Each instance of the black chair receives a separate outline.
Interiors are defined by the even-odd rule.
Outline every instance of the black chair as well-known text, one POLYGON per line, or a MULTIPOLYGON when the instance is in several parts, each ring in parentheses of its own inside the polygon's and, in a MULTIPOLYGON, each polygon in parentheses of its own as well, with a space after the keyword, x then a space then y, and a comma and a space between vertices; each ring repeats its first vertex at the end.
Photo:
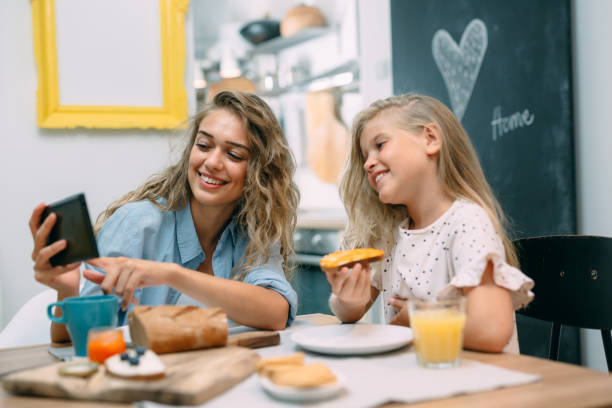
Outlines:
POLYGON ((536 298, 525 308, 516 313, 553 323, 550 341, 549 359, 558 360, 561 325, 566 325, 601 330, 608 370, 612 372, 612 238, 595 236, 569 235, 571 236, 547 236, 521 239, 514 241, 522 271, 535 281, 534 293, 536 298))

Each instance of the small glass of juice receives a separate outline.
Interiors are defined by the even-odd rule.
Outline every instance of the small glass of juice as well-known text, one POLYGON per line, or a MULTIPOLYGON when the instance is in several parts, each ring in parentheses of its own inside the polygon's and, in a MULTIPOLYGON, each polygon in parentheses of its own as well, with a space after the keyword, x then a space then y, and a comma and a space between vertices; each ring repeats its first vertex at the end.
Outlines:
POLYGON ((409 309, 410 323, 414 334, 417 359, 420 366, 431 368, 440 368, 455 367, 461 363, 461 350, 463 346, 463 333, 466 317, 464 296, 451 299, 435 301, 414 299, 409 301, 409 309))
POLYGON ((88 354, 89 360, 102 364, 110 356, 121 353, 126 350, 126 345, 124 339, 122 329, 115 327, 96 327, 89 330, 88 335, 88 354))

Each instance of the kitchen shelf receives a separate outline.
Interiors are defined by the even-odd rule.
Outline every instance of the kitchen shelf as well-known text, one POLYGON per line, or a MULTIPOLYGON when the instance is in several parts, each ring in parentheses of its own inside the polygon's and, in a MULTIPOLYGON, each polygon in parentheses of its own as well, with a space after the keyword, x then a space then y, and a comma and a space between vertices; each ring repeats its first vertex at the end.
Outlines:
POLYGON ((284 49, 301 43, 324 35, 333 31, 328 27, 308 27, 310 28, 305 28, 293 35, 288 37, 278 37, 264 42, 256 46, 251 50, 252 54, 274 54, 284 49))
POLYGON ((312 213, 298 214, 297 224, 296 227, 301 228, 335 230, 342 230, 345 228, 347 221, 347 217, 345 214, 335 215, 331 216, 322 211, 312 213))
POLYGON ((263 97, 275 97, 290 92, 311 92, 337 88, 341 89, 344 92, 354 92, 359 90, 359 71, 357 61, 352 60, 334 68, 315 76, 313 76, 285 87, 279 87, 268 90, 258 89, 257 94, 263 97), (346 74, 351 74, 350 82, 342 83, 335 83, 335 79, 344 79, 340 77, 346 74))

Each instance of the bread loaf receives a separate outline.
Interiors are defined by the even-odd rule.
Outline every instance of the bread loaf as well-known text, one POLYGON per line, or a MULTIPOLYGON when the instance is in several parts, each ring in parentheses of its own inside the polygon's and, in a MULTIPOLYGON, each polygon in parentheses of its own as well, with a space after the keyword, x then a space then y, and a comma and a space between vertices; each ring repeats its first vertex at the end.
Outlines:
POLYGON ((212 347, 225 345, 228 337, 228 325, 226 316, 220 308, 202 308, 194 306, 185 306, 163 305, 161 306, 137 306, 128 316, 128 320, 132 342, 137 346, 143 346, 154 351, 155 353, 160 354, 212 347))

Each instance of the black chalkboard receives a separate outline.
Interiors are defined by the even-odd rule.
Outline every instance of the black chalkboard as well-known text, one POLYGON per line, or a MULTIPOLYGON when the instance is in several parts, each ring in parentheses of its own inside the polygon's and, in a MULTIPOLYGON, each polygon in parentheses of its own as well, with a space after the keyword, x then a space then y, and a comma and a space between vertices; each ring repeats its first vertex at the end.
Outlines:
POLYGON ((571 234, 576 232, 574 156, 572 105, 570 0, 391 0, 393 89, 395 94, 410 92, 424 93, 440 99, 456 113, 473 141, 488 180, 510 221, 514 238, 552 234, 571 234))

